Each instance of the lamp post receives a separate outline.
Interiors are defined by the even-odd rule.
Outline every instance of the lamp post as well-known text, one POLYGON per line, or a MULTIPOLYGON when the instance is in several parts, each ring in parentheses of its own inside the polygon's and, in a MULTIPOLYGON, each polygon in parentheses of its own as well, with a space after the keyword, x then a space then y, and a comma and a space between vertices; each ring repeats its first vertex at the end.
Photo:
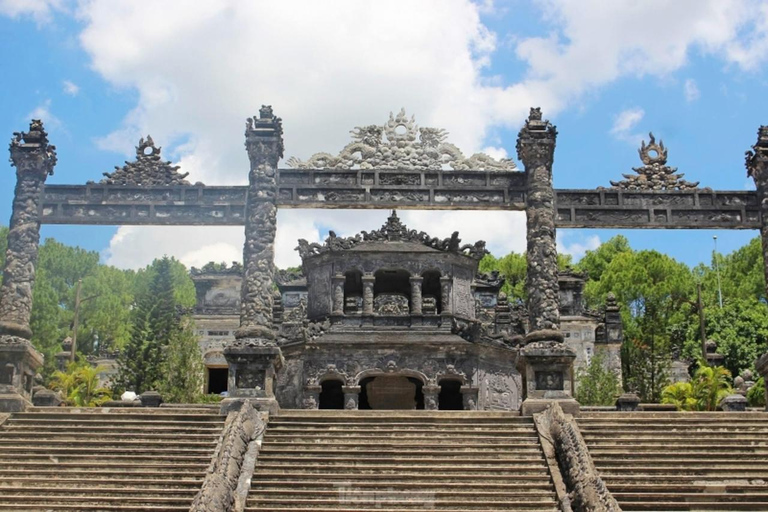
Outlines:
POLYGON ((717 278, 719 307, 722 309, 723 305, 721 285, 721 280, 720 275, 718 258, 717 253, 717 237, 715 234, 713 237, 714 247, 713 256, 716 274, 717 278))

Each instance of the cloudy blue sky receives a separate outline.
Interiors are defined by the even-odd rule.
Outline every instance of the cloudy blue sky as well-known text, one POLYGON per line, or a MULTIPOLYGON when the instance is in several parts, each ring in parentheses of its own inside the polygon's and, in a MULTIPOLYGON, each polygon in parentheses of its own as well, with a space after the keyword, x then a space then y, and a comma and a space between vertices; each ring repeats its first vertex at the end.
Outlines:
MULTIPOLYGON (((43 118, 60 158, 50 183, 85 183, 131 158, 139 136, 149 134, 192 180, 212 184, 245 183, 249 164, 243 146, 244 120, 266 102, 284 119, 286 155, 304 158, 317 151, 336 152, 347 143, 353 126, 384 123, 390 112, 404 107, 423 126, 443 127, 466 154, 479 150, 514 157, 515 136, 530 106, 539 106, 560 131, 555 159, 555 186, 568 189, 604 186, 639 164, 636 148, 650 130, 669 147, 669 163, 703 186, 735 190, 752 189, 743 166, 743 153, 755 141, 758 125, 768 122, 766 62, 768 55, 768 3, 748 0, 581 0, 503 1, 433 0, 244 2, 240 1, 0 0, 0 135, 27 128, 30 118, 43 118)), ((190 264, 239 259, 242 248, 242 228, 83 227, 44 226, 42 235, 101 252, 103 261, 122 267, 139 267, 166 253, 190 264)), ((445 236, 458 228, 465 240, 485 239, 495 254, 524 250, 524 215, 510 212, 418 212, 403 212, 403 219, 412 227, 445 236)), ((331 228, 344 235, 380 226, 387 212, 282 210, 279 215, 277 265, 296 265, 295 240, 300 237, 318 241, 331 228)), ((692 265, 710 258, 714 234, 723 253, 739 247, 756 233, 729 231, 625 231, 634 248, 656 248, 692 265)), ((560 230, 559 249, 578 257, 617 231, 560 230)), ((8 164, 0 176, 0 222, 8 223, 15 175, 8 164)))

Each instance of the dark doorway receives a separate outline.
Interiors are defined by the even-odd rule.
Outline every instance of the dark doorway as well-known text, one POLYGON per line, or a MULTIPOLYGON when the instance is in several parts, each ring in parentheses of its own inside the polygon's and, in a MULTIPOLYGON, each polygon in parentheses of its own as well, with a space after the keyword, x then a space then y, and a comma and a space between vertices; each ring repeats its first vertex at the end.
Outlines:
POLYGON ((440 279, 441 275, 439 271, 432 270, 424 272, 422 276, 423 277, 422 292, 423 297, 431 297, 435 299, 436 311, 438 314, 442 312, 442 297, 440 279))
POLYGON ((228 368, 208 368, 208 385, 207 394, 219 394, 228 391, 228 368))
POLYGON ((342 388, 342 382, 338 380, 325 380, 321 386, 321 391, 319 399, 319 409, 344 409, 344 396, 342 388))
POLYGON ((457 380, 452 380, 446 379, 439 382, 440 390, 438 400, 439 410, 463 410, 463 401, 460 389, 461 387, 461 382, 457 380))
MULTIPOLYGON (((368 397, 368 384, 372 382, 376 377, 368 377, 360 380, 360 386, 361 390, 359 396, 358 409, 363 410, 372 410, 368 397)), ((423 410, 424 406, 423 383, 418 379, 410 377, 406 379, 415 385, 415 395, 414 397, 416 410, 423 410)))

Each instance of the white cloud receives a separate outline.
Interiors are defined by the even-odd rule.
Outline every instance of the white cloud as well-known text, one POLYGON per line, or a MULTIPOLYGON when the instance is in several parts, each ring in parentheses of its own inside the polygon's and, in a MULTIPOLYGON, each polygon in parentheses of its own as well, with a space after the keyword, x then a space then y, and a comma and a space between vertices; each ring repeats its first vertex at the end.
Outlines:
POLYGON ((47 130, 55 129, 59 129, 63 127, 63 124, 61 120, 51 112, 51 99, 46 99, 45 101, 37 106, 30 112, 26 116, 27 120, 34 119, 38 119, 43 121, 43 123, 47 130))
MULTIPOLYGON (((388 112, 404 106, 423 125, 448 128, 451 140, 469 154, 487 145, 491 128, 517 128, 531 106, 541 106, 550 119, 564 108, 582 108, 581 97, 625 76, 665 76, 684 67, 692 50, 751 70, 768 56, 768 18, 765 7, 751 0, 679 0, 668 2, 606 2, 602 0, 542 0, 545 38, 490 33, 480 16, 493 10, 493 2, 475 3, 468 0, 428 0, 415 4, 406 0, 385 2, 342 0, 332 3, 287 0, 280 2, 188 2, 179 0, 154 3, 149 17, 144 4, 128 0, 82 0, 77 14, 84 27, 79 39, 95 70, 113 86, 137 91, 139 99, 120 127, 100 140, 101 146, 130 154, 139 136, 150 133, 189 174, 191 180, 214 184, 245 183, 248 165, 243 146, 243 120, 268 102, 284 120, 286 155, 304 158, 317 151, 338 151, 348 140, 351 127, 384 122, 388 112), (485 74, 491 58, 501 60, 516 57, 528 65, 524 77, 516 82, 485 74), (513 41, 514 57, 497 48, 498 40, 513 41)), ((343 213, 313 215, 313 225, 300 215, 280 217, 284 235, 316 232, 319 218, 340 233, 345 223, 374 219, 369 212, 343 213)), ((119 252, 141 248, 142 254, 157 251, 151 235, 135 235, 131 247, 113 247, 113 258, 128 262, 119 252)), ((487 233, 490 246, 508 247, 511 232, 500 230, 487 233)), ((463 225, 474 213, 437 213, 437 218, 463 225)), ((289 261, 288 242, 278 242, 278 261, 289 261)), ((616 135, 633 140, 631 116, 616 135)), ((184 233, 168 235, 182 246, 184 233)))
POLYGON ((572 256, 575 263, 584 256, 588 250, 595 250, 600 246, 601 241, 597 235, 585 236, 573 231, 557 231, 557 249, 559 253, 568 254, 572 256), (569 242, 568 239, 576 239, 569 242))
POLYGON ((71 96, 77 96, 81 88, 73 82, 69 80, 64 80, 62 83, 64 93, 71 96))
POLYGON ((699 99, 700 95, 700 91, 695 80, 693 79, 687 79, 684 84, 684 95, 687 102, 693 102, 699 99))
POLYGON ((63 5, 63 0, 0 0, 0 14, 14 18, 25 16, 29 16, 39 24, 47 23, 51 20, 53 11, 62 9, 63 5))
POLYGON ((624 110, 615 116, 613 125, 611 129, 611 134, 618 139, 633 143, 642 139, 642 135, 630 133, 643 118, 645 113, 642 108, 636 107, 624 110))

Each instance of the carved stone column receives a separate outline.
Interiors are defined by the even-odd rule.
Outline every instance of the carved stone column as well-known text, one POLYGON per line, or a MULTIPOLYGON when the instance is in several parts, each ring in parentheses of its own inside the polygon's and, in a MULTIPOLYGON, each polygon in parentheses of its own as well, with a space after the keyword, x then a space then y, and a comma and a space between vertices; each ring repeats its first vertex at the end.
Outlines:
POLYGON ((362 277, 363 291, 363 315, 373 315, 374 292, 374 288, 375 278, 371 273, 367 273, 362 277))
POLYGON ((241 303, 240 326, 235 335, 236 340, 223 351, 229 365, 229 393, 231 397, 254 399, 254 407, 275 411, 278 407, 273 394, 274 375, 282 364, 282 354, 276 343, 276 336, 273 325, 274 244, 276 231, 276 176, 278 163, 283 154, 282 126, 280 118, 275 117, 270 106, 262 106, 258 118, 249 118, 246 123, 245 144, 250 162, 249 183, 247 195, 245 226, 245 241, 243 254, 244 272, 241 290, 241 303))
POLYGON ((359 402, 359 395, 361 391, 361 386, 342 386, 342 391, 344 394, 344 408, 347 410, 357 410, 359 402))
POLYGON ((563 343, 564 337, 559 328, 559 298, 555 222, 554 191, 552 181, 552 169, 557 131, 548 121, 543 120, 540 109, 532 108, 528 119, 519 134, 517 142, 517 156, 524 164, 527 180, 526 216, 527 222, 527 271, 526 288, 528 299, 529 330, 525 339, 526 344, 518 361, 519 368, 524 377, 525 389, 525 399, 522 405, 522 414, 529 415, 544 410, 553 400, 557 400, 562 408, 570 413, 578 414, 579 405, 572 397, 572 371, 575 352, 563 343))
POLYGON ((468 387, 462 386, 460 390, 462 394, 463 404, 464 410, 477 410, 478 395, 479 391, 477 387, 468 387))
POLYGON ((440 387, 435 385, 427 385, 423 386, 422 390, 424 397, 424 410, 439 410, 439 399, 440 387))
POLYGON ((32 333, 30 327, 32 296, 38 252, 40 223, 39 218, 39 207, 45 180, 53 171, 56 161, 55 147, 49 143, 41 121, 33 119, 28 132, 15 133, 10 145, 11 161, 16 168, 17 180, 7 242, 6 258, 0 290, 0 412, 21 411, 30 404, 32 387, 37 369, 42 365, 43 357, 30 344, 32 333))
MULTIPOLYGON (((748 176, 752 177, 755 183, 761 211, 761 225, 760 229, 764 263, 764 275, 766 279, 766 293, 768 293, 768 126, 760 126, 758 133, 758 140, 746 154, 746 165, 748 176)), ((756 361, 756 368, 758 372, 764 379, 768 381, 768 351, 756 361)), ((768 386, 766 386, 766 396, 768 399, 768 386)), ((765 410, 768 411, 768 405, 765 410)))
POLYGON ((323 388, 319 385, 309 385, 305 387, 305 391, 302 406, 305 409, 319 409, 319 396, 323 388))
POLYGON ((555 221, 554 189, 552 183, 552 169, 557 132, 555 127, 547 121, 543 121, 540 109, 533 108, 518 136, 517 145, 518 158, 523 162, 527 178, 526 224, 527 230, 527 272, 526 285, 530 331, 530 341, 541 340, 562 341, 563 337, 559 329, 559 300, 555 221))
POLYGON ((344 315, 344 292, 345 276, 342 274, 335 274, 332 278, 332 297, 333 301, 332 306, 332 315, 344 315))
POLYGON ((417 276, 410 277, 411 291, 411 315, 422 315, 422 295, 423 277, 417 276))
POLYGON ((451 299, 452 291, 452 279, 449 275, 440 277, 441 293, 441 314, 450 314, 452 311, 451 299))

